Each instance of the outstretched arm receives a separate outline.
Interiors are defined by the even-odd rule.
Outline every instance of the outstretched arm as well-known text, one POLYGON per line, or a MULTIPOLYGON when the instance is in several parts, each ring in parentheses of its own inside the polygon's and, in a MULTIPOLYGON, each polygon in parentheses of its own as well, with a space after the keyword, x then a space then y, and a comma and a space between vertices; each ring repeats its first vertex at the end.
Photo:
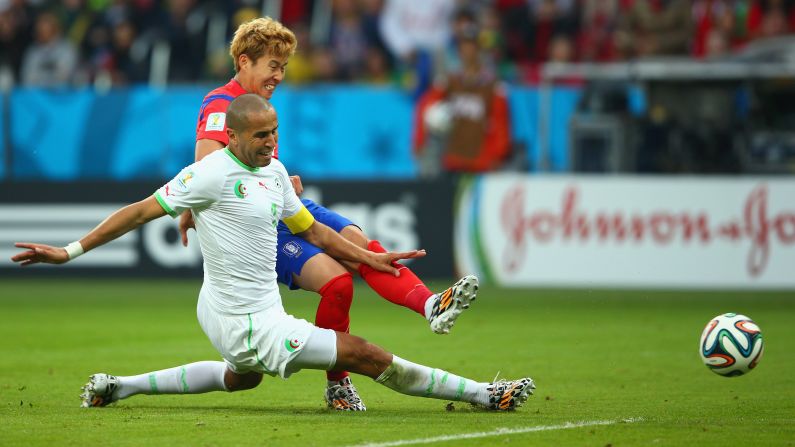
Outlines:
POLYGON ((296 235, 321 248, 332 258, 362 263, 366 264, 377 270, 394 274, 396 277, 400 274, 393 264, 396 260, 422 257, 426 255, 425 250, 415 250, 404 252, 375 253, 362 248, 349 241, 329 227, 319 222, 315 221, 308 229, 296 235))
MULTIPOLYGON (((166 213, 153 195, 146 199, 127 206, 116 211, 85 236, 77 242, 79 246, 77 255, 100 246, 121 236, 156 218, 161 217, 166 213)), ((34 243, 18 243, 14 246, 29 249, 12 257, 11 260, 25 266, 37 263, 63 264, 72 258, 65 247, 56 247, 34 243)))

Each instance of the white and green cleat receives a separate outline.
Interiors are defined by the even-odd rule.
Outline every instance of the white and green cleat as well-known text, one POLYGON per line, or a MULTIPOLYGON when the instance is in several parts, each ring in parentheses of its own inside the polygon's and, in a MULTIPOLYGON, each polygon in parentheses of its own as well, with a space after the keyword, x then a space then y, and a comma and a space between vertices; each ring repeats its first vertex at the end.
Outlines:
POLYGON ((103 373, 98 373, 90 376, 87 384, 82 387, 83 392, 80 396, 82 402, 80 406, 84 408, 95 407, 104 407, 115 401, 113 394, 119 385, 119 381, 117 377, 103 373))

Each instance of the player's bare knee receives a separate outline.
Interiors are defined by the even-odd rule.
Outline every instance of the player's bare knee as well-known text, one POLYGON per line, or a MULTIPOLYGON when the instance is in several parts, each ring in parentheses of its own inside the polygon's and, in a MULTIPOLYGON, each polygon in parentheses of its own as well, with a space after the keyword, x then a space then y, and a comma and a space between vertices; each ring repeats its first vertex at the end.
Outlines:
POLYGON ((230 391, 242 391, 252 389, 257 387, 261 383, 262 379, 262 375, 258 374, 254 375, 246 375, 237 385, 235 389, 230 389, 230 391))
POLYGON ((368 245, 370 241, 360 228, 359 228, 354 225, 348 225, 341 230, 340 234, 346 239, 360 247, 367 249, 368 245))
POLYGON ((224 382, 227 390, 231 392, 247 390, 257 387, 262 382, 262 374, 254 372, 249 372, 244 374, 240 374, 227 370, 224 378, 224 382))

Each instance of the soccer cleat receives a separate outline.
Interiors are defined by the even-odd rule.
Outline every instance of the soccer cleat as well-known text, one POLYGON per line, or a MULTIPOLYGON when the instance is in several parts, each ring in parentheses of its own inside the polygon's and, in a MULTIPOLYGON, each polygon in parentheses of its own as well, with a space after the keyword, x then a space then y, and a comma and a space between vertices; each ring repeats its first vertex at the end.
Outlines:
POLYGON ((513 381, 509 381, 501 380, 491 383, 486 387, 489 394, 489 404, 485 406, 488 409, 498 411, 508 411, 513 410, 523 404, 533 392, 535 388, 534 381, 530 378, 523 378, 513 381))
POLYGON ((451 287, 439 294, 435 295, 434 301, 431 309, 431 314, 429 319, 431 330, 438 334, 448 334, 454 323, 463 310, 469 308, 471 301, 475 300, 478 288, 478 278, 473 275, 469 275, 462 278, 451 287))
POLYGON ((350 377, 345 378, 328 387, 325 393, 325 397, 328 407, 340 411, 366 411, 366 408, 355 387, 352 383, 350 377))
POLYGON ((90 376, 87 384, 82 387, 83 392, 80 396, 82 400, 81 407, 85 408, 94 407, 104 407, 114 402, 113 393, 119 385, 119 379, 112 375, 102 373, 98 373, 90 376))

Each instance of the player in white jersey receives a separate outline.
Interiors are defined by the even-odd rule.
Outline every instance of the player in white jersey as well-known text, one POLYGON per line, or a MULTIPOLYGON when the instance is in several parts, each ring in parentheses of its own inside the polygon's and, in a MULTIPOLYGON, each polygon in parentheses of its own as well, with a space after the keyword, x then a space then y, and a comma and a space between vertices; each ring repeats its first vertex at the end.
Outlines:
POLYGON ((306 212, 301 202, 296 200, 284 166, 276 158, 263 167, 251 167, 236 157, 229 147, 208 156, 206 161, 188 166, 173 180, 155 192, 154 196, 167 213, 175 217, 187 209, 193 209, 203 257, 205 277, 203 292, 213 310, 243 314, 281 306, 275 273, 276 245, 275 228, 281 218, 297 233, 305 231, 314 221, 306 212))
POLYGON ((82 394, 83 407, 102 406, 138 394, 192 394, 213 391, 236 391, 257 387, 264 374, 286 377, 301 369, 343 369, 369 377, 403 394, 469 402, 495 410, 510 410, 523 403, 536 387, 531 379, 482 383, 404 360, 361 338, 345 333, 320 328, 284 313, 276 282, 275 270, 277 222, 282 219, 293 232, 323 248, 336 258, 365 263, 380 271, 397 272, 392 261, 425 255, 423 251, 396 253, 373 253, 345 240, 336 232, 314 220, 295 194, 283 165, 272 158, 278 124, 276 112, 266 100, 256 94, 245 94, 232 101, 227 112, 229 146, 188 167, 149 198, 120 209, 80 240, 61 248, 32 243, 16 243, 17 247, 28 249, 11 258, 24 266, 41 262, 61 264, 114 239, 156 218, 169 214, 175 217, 188 208, 193 211, 204 260, 204 280, 199 298, 197 315, 202 328, 224 360, 199 362, 135 376, 119 377, 101 373, 92 375, 82 394))

